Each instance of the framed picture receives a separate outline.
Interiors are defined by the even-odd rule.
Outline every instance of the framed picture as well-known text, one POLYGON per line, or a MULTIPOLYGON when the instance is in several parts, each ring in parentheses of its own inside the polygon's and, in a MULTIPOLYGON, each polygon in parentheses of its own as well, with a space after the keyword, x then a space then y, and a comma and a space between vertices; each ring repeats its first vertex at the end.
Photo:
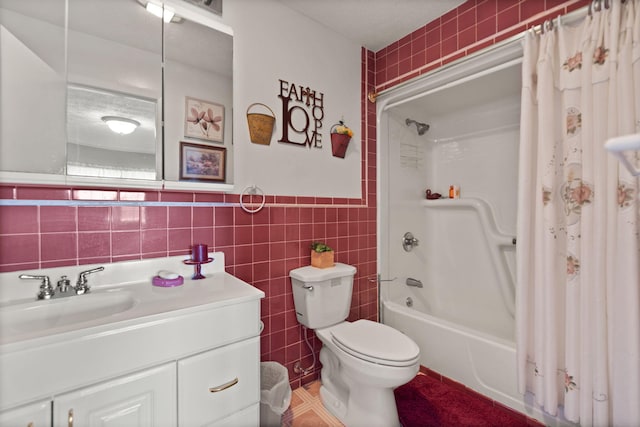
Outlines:
POLYGON ((208 141, 220 142, 224 142, 224 106, 216 103, 188 97, 185 97, 185 137, 200 139, 208 141))
POLYGON ((218 181, 225 181, 226 177, 226 148, 222 147, 209 146, 185 142, 180 142, 180 180, 187 180, 218 181))

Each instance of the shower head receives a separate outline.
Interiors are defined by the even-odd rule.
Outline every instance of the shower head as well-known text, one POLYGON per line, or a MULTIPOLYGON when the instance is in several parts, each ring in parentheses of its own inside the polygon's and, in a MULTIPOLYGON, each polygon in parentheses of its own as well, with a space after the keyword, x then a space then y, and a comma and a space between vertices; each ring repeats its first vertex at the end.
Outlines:
POLYGON ((414 120, 407 118, 405 121, 406 125, 409 126, 414 123, 416 126, 417 131, 418 135, 423 135, 429 130, 430 126, 427 124, 418 122, 414 120))

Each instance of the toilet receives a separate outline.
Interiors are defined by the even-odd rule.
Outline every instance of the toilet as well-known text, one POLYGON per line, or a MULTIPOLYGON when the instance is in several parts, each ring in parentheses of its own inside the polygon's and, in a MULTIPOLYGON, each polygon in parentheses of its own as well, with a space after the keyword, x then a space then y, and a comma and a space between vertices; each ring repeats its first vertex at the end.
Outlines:
POLYGON ((416 343, 404 334, 386 325, 367 320, 346 321, 349 313, 356 267, 336 262, 334 267, 322 269, 308 266, 290 270, 297 321, 309 329, 313 329, 323 344, 320 355, 322 365, 320 394, 324 406, 346 426, 380 426, 389 427, 400 426, 393 389, 412 380, 419 370, 419 349, 416 343))

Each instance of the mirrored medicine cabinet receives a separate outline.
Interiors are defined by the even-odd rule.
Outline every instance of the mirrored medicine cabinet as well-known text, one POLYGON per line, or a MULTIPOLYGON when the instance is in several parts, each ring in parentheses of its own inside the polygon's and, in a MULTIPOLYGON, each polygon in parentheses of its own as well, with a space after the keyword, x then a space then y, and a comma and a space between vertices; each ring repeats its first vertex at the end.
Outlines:
POLYGON ((232 109, 233 103, 233 32, 212 12, 181 0, 158 0, 160 18, 146 10, 147 0, 0 0, 0 178, 2 182, 40 184, 98 185, 108 187, 192 189, 223 191, 233 189, 232 109), (224 150, 226 159, 226 178, 223 183, 205 184, 180 180, 180 141, 224 150), (188 99, 203 100, 216 106, 216 125, 220 133, 216 138, 187 132, 188 99))

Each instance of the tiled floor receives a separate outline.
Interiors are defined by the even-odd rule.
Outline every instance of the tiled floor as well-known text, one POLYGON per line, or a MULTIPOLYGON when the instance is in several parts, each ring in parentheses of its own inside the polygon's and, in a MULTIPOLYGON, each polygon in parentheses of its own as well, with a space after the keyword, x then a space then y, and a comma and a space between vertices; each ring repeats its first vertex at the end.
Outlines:
POLYGON ((283 427, 343 427, 342 423, 325 409, 320 399, 320 380, 305 385, 293 391, 290 408, 282 415, 282 423, 283 427))

